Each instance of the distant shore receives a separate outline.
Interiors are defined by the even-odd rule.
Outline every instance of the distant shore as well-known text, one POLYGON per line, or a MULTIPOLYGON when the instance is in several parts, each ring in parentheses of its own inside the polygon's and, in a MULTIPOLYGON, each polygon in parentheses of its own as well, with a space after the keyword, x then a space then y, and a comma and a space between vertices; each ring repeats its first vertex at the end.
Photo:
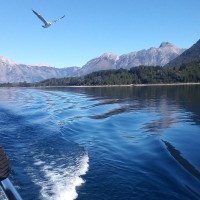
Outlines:
POLYGON ((167 83, 153 84, 136 84, 133 86, 172 86, 187 85, 200 85, 200 82, 195 83, 195 82, 191 83, 167 83))
POLYGON ((191 82, 193 83, 166 83, 150 84, 137 84, 121 85, 88 85, 72 86, 45 86, 31 87, 34 88, 49 88, 62 87, 77 88, 82 88, 86 87, 84 88, 97 87, 136 87, 157 86, 175 86, 190 85, 200 85, 200 82, 194 83, 196 82, 191 82))
POLYGON ((106 87, 144 87, 161 86, 176 86, 193 85, 200 85, 200 82, 188 82, 186 83, 164 83, 148 84, 134 84, 118 85, 83 85, 75 86, 77 85, 71 86, 61 86, 63 85, 57 86, 28 86, 12 85, 10 86, 6 85, 2 86, 0 83, 0 88, 31 88, 59 88, 63 87, 68 88, 89 88, 106 87))

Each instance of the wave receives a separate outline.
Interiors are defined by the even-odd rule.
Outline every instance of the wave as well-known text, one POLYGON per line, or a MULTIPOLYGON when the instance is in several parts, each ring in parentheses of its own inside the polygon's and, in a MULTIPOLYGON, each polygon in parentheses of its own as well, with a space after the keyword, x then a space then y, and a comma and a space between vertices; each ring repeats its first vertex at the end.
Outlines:
POLYGON ((186 159, 182 156, 180 151, 175 148, 172 144, 166 141, 162 140, 165 145, 166 145, 167 149, 169 152, 179 164, 191 174, 199 180, 200 180, 200 171, 194 166, 186 159))
POLYGON ((81 176, 87 173, 89 166, 89 157, 87 151, 81 146, 74 142, 63 139, 57 131, 46 129, 41 123, 40 125, 27 123, 23 116, 19 116, 11 112, 0 107, 0 114, 1 136, 0 134, 1 143, 5 145, 12 163, 11 180, 25 199, 56 200, 72 200, 76 199, 78 195, 76 189, 77 186, 81 186, 85 182, 81 176))
POLYGON ((56 163, 51 163, 51 165, 46 165, 46 162, 44 162, 38 159, 35 160, 35 164, 36 166, 40 166, 43 173, 44 178, 40 181, 36 179, 35 180, 35 184, 38 184, 41 188, 41 198, 39 199, 50 200, 73 200, 77 198, 78 196, 76 189, 76 187, 80 186, 85 182, 83 178, 81 176, 85 175, 88 170, 89 166, 89 160, 88 153, 84 155, 76 158, 76 165, 64 168, 64 166, 55 166, 56 163))

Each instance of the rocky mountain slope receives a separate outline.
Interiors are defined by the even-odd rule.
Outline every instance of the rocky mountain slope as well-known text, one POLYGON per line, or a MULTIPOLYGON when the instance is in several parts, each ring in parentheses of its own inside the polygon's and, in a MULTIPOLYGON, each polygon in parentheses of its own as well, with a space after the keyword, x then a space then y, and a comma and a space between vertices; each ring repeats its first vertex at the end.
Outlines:
POLYGON ((100 56, 93 59, 86 63, 79 71, 78 75, 80 76, 84 75, 97 71, 111 69, 116 69, 116 65, 119 58, 118 56, 112 53, 105 53, 100 56))
POLYGON ((200 40, 197 41, 197 42, 188 49, 185 51, 179 56, 169 62, 166 66, 169 66, 180 65, 184 63, 184 64, 189 63, 195 61, 200 62, 200 40))
POLYGON ((23 81, 30 82, 37 82, 45 79, 54 78, 70 77, 75 76, 80 76, 88 74, 95 71, 111 69, 116 69, 123 68, 128 69, 132 67, 143 65, 150 66, 156 66, 158 65, 163 66, 178 56, 186 50, 184 49, 175 47, 175 46, 167 42, 164 42, 157 48, 154 47, 149 49, 130 53, 119 56, 112 53, 106 53, 98 57, 94 58, 88 62, 81 68, 77 67, 58 68, 47 66, 36 66, 21 64, 17 64, 14 62, 9 60, 4 57, 0 56, 0 83, 4 83, 11 82, 9 83, 25 82, 23 81))
POLYGON ((152 47, 152 48, 145 50, 134 52, 120 56, 118 61, 117 64, 117 68, 123 68, 130 69, 131 67, 143 65, 148 66, 157 66, 157 65, 162 66, 166 65, 169 62, 181 54, 186 50, 175 46, 168 42, 163 42, 159 47, 159 48, 152 47))
POLYGON ((163 66, 165 65, 185 51, 185 49, 177 47, 168 42, 164 42, 157 48, 153 47, 149 49, 133 52, 119 56, 115 54, 111 53, 106 53, 87 62, 79 71, 79 75, 85 75, 92 72, 101 70, 112 69, 117 69, 121 68, 130 69, 131 67, 142 66, 140 65, 151 66, 163 66))
POLYGON ((11 82, 9 83, 25 82, 23 81, 30 82, 35 82, 51 78, 56 78, 69 77, 74 75, 75 73, 79 68, 78 67, 58 68, 51 67, 47 66, 34 66, 22 64, 17 64, 9 60, 4 57, 0 56, 0 83, 4 83, 11 82))

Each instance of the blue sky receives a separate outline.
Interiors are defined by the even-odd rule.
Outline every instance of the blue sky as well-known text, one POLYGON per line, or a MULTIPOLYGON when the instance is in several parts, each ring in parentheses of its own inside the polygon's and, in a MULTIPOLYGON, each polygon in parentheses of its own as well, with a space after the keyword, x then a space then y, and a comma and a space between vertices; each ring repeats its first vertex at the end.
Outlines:
POLYGON ((162 41, 166 41, 170 42, 179 47, 188 48, 200 38, 200 0, 0 0, 0 55, 4 56, 18 63, 29 64, 48 64, 58 67, 81 66, 91 59, 107 52, 112 52, 119 55, 152 47, 158 47, 162 41), (66 14, 65 18, 47 29, 42 28, 42 23, 33 13, 31 9, 35 10, 41 14, 50 21, 66 14))

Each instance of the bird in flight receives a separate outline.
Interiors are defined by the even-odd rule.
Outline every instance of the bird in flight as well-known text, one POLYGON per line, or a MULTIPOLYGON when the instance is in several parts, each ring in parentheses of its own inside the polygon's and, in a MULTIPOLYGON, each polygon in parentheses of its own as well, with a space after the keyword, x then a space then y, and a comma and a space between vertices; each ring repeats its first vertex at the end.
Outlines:
POLYGON ((53 22, 49 22, 44 19, 40 14, 33 10, 32 9, 33 13, 45 24, 41 27, 46 28, 50 27, 53 23, 54 23, 60 20, 65 17, 65 15, 60 18, 57 19, 52 21, 53 22))

